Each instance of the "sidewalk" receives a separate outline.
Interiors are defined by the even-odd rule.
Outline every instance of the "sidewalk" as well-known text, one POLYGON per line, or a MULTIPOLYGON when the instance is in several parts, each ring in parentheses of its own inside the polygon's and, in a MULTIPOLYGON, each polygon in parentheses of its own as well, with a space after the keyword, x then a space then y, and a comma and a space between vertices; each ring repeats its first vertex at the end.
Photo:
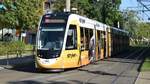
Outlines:
POLYGON ((146 71, 144 72, 140 72, 140 73, 135 83, 136 84, 150 84, 150 71, 146 71))

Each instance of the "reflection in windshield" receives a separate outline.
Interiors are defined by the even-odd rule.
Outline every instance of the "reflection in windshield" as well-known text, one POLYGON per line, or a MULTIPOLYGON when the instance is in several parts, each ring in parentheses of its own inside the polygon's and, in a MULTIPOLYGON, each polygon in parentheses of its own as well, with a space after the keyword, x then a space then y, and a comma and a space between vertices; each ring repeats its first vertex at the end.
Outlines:
POLYGON ((64 33, 64 29, 62 28, 57 29, 59 28, 56 29, 49 29, 45 28, 47 29, 42 29, 40 33, 40 39, 41 43, 40 41, 41 48, 44 48, 52 50, 61 50, 63 43, 64 33))

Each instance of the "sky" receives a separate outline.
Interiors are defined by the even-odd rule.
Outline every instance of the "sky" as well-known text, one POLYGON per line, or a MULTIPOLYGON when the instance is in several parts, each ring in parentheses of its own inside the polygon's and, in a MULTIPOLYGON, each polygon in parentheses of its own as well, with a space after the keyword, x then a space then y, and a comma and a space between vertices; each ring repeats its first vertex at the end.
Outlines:
POLYGON ((137 7, 138 5, 138 4, 137 0, 123 0, 121 1, 120 10, 127 9, 129 7, 137 7))
MULTIPOLYGON (((139 7, 140 6, 142 6, 137 2, 137 0, 122 0, 122 2, 120 6, 120 9, 122 11, 126 9, 130 9, 130 10, 142 10, 142 7, 139 7), (139 7, 138 9, 137 7, 139 7)), ((139 12, 138 16, 141 18, 141 20, 143 20, 143 21, 148 21, 148 16, 147 15, 150 15, 150 12, 145 12, 145 13, 139 12), (145 14, 146 13, 146 14, 145 14)), ((149 3, 150 4, 150 3, 149 3)))

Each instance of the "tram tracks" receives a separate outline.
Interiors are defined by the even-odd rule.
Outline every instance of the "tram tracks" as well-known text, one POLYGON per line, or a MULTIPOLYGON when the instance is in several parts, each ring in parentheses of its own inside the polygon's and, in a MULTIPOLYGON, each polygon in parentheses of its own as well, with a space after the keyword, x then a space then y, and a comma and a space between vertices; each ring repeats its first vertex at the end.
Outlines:
MULTIPOLYGON (((118 60, 123 61, 123 59, 134 59, 134 63, 133 62, 132 66, 129 64, 126 69, 125 69, 118 74, 111 74, 110 72, 110 76, 111 76, 115 77, 111 84, 115 84, 115 80, 116 82, 119 78, 120 76, 121 78, 122 74, 126 72, 129 68, 134 66, 136 64, 133 64, 147 51, 143 49, 145 48, 140 48, 142 49, 139 49, 130 54, 126 55, 128 56, 123 56, 123 58, 118 60)), ((100 75, 95 75, 97 76, 91 77, 84 82, 83 84, 85 84, 91 81, 99 76, 100 75)), ((112 68, 113 70, 113 67, 112 67, 106 70, 109 72, 112 68)), ((118 63, 114 66, 119 66, 120 63, 118 63)), ((106 60, 109 61, 111 60, 106 60)))
MULTIPOLYGON (((118 74, 114 79, 111 84, 116 84, 116 81, 121 77, 122 77, 123 74, 129 70, 127 69, 129 69, 135 66, 135 64, 131 64, 133 65, 129 64, 126 69, 125 69, 118 74)), ((140 56, 144 56, 142 55, 148 50, 142 50, 140 51, 141 53, 137 56, 134 58, 136 59, 132 61, 136 62, 142 57, 140 56)), ((130 56, 132 57, 136 55, 134 55, 130 56)))
POLYGON ((107 59, 106 59, 103 61, 115 62, 127 63, 131 63, 134 58, 135 57, 137 57, 135 55, 139 53, 141 53, 139 52, 143 50, 143 48, 141 48, 137 50, 137 49, 130 50, 128 53, 123 53, 123 56, 121 53, 121 57, 119 54, 119 56, 107 59))

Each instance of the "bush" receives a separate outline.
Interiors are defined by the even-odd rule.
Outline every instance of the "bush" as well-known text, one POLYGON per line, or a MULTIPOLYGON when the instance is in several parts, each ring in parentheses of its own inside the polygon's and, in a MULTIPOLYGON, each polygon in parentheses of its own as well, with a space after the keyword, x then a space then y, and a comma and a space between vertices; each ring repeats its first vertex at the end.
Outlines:
POLYGON ((24 52, 24 50, 32 50, 33 46, 32 48, 32 45, 27 45, 24 43, 20 41, 14 41, 10 42, 0 42, 0 55, 6 55, 6 53, 11 52, 15 52, 19 50, 19 51, 24 52))
POLYGON ((11 42, 11 44, 10 44, 13 48, 15 50, 19 50, 23 51, 25 48, 25 43, 24 43, 20 41, 14 41, 16 42, 11 42))
POLYGON ((2 55, 6 54, 8 49, 7 48, 5 44, 6 43, 0 42, 0 55, 2 55))

